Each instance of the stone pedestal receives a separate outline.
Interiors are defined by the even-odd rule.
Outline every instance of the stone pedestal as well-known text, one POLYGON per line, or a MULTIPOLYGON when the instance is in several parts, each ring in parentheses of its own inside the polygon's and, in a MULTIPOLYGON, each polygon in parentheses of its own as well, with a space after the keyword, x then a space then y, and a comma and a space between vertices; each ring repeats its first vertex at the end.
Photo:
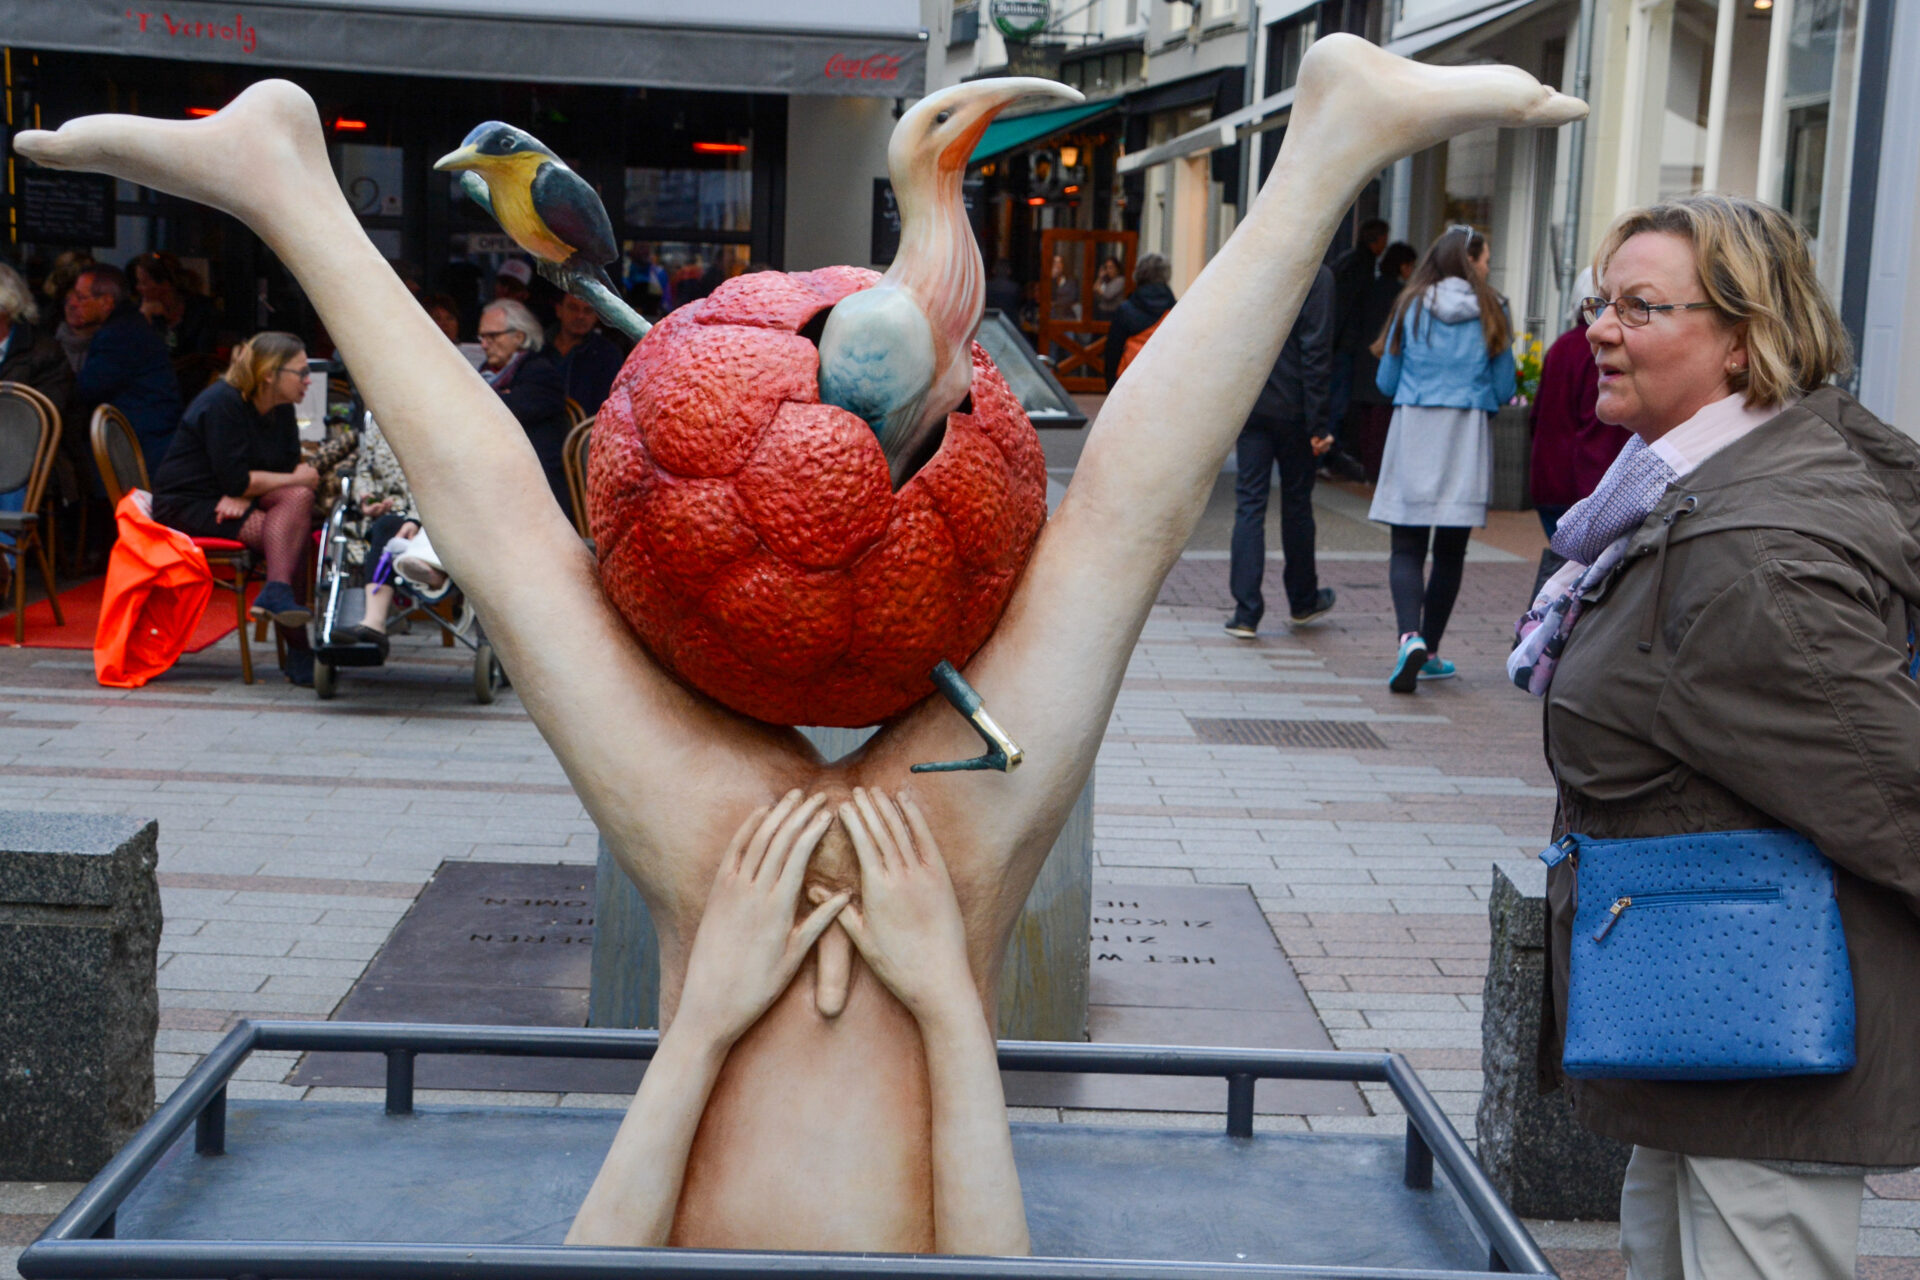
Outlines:
POLYGON ((1537 1081, 1537 1040, 1541 1023, 1546 937, 1545 868, 1535 860, 1495 864, 1490 905, 1491 953, 1484 991, 1483 1038, 1484 1086, 1477 1119, 1478 1160, 1495 1186, 1522 1217, 1615 1220, 1630 1146, 1593 1134, 1578 1124, 1563 1092, 1541 1095, 1537 1081))
MULTIPOLYGON (((1086 1038, 1089 992, 1089 935, 1091 922, 1093 781, 1089 778, 1035 883, 1011 939, 1000 992, 999 1033, 1002 1038, 1078 1041, 1086 1038)), ((595 880, 595 927, 589 1025, 612 1027, 658 1026, 659 957, 657 940, 645 902, 601 844, 595 880)), ((828 759, 837 759, 863 743, 873 730, 803 729, 828 759)))
POLYGON ((0 811, 0 1180, 84 1180, 92 1177, 147 1118, 154 1103, 153 1057, 158 1016, 155 964, 162 919, 155 871, 157 823, 120 817, 0 811))

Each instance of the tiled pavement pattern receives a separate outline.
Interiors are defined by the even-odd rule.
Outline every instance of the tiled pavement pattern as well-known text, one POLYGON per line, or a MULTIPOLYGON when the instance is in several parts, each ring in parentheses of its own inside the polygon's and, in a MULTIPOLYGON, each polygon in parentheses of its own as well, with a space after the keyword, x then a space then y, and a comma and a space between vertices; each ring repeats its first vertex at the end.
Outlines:
MULTIPOLYGON (((1403 699, 1383 688, 1391 633, 1381 539, 1355 494, 1322 490, 1323 580, 1341 594, 1328 623, 1295 636, 1275 627, 1252 645, 1225 638, 1224 491, 1166 586, 1132 664, 1099 759, 1095 873, 1104 881, 1245 884, 1255 893, 1337 1045, 1404 1051, 1469 1137, 1480 1083, 1478 1040, 1489 863, 1535 852, 1552 810, 1539 754, 1537 706, 1499 680, 1504 630, 1532 578, 1532 533, 1522 518, 1503 518, 1477 548, 1446 648, 1463 676, 1403 699), (1374 730, 1386 749, 1353 751, 1210 745, 1196 737, 1188 717, 1356 721, 1374 730)), ((347 673, 340 700, 326 705, 278 681, 240 685, 230 643, 188 659, 170 676, 134 694, 98 688, 86 654, 0 650, 0 806, 124 812, 160 818, 163 901, 162 1027, 155 1064, 163 1096, 238 1015, 325 1017, 346 992, 442 858, 592 862, 595 835, 559 768, 509 691, 490 709, 473 706, 464 654, 418 636, 396 642, 397 662, 381 673, 347 673)), ((1920 1276, 1920 1174, 1879 1180, 1865 1217, 1863 1277, 1920 1276)), ((76 1188, 0 1183, 0 1280, 11 1280, 13 1258, 76 1188)), ((1570 1276, 1619 1276, 1606 1225, 1536 1224, 1541 1239, 1570 1276)), ((1261 1126, 1398 1129, 1390 1096, 1368 1090, 1375 1117, 1260 1118, 1261 1126)), ((291 1096, 283 1056, 249 1063, 236 1095, 291 1096)), ((494 1094, 491 1100, 617 1107, 619 1097, 494 1094)), ((1063 1119, 1129 1122, 1123 1113, 1068 1113, 1063 1119)), ((1214 1126, 1216 1117, 1153 1117, 1214 1126)))

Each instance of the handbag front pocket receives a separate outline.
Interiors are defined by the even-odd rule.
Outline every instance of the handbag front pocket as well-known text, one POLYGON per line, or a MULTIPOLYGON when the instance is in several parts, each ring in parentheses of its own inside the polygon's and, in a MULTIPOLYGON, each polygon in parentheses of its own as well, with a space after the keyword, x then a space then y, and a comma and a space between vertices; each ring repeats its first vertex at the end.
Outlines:
POLYGON ((1725 904, 1754 904, 1779 902, 1783 896, 1779 885, 1746 889, 1713 889, 1635 893, 1618 897, 1607 908, 1608 915, 1592 938, 1595 943, 1603 942, 1628 911, 1636 908, 1644 910, 1675 906, 1703 906, 1725 904))
POLYGON ((1855 1065, 1853 992, 1845 939, 1833 888, 1832 866, 1806 838, 1790 831, 1768 829, 1608 841, 1571 833, 1541 856, 1551 864, 1572 861, 1578 881, 1570 951, 1564 1070, 1574 1078, 1723 1080, 1840 1073, 1855 1065))

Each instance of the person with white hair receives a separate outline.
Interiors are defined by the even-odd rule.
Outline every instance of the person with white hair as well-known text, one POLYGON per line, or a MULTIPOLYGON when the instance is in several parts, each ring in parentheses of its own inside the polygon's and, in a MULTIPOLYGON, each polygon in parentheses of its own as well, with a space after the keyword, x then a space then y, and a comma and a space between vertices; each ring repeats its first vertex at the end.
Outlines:
POLYGON ((49 330, 38 327, 39 308, 24 279, 10 266, 0 262, 0 381, 21 383, 44 393, 65 416, 69 407, 74 372, 49 330))
POLYGON ((483 310, 477 333, 485 355, 480 373, 506 403, 533 445, 555 499, 562 511, 572 518, 571 502, 563 464, 564 444, 570 428, 566 407, 566 383, 564 373, 545 348, 544 328, 524 302, 498 298, 483 310))

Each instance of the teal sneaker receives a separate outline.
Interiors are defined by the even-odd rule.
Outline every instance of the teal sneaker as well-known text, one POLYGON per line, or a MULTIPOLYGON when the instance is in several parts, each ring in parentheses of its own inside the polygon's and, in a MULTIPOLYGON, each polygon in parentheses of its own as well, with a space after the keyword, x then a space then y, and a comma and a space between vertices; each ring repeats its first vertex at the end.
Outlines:
POLYGON ((1409 634, 1401 641, 1394 668, 1389 681, 1390 690, 1397 693, 1411 693, 1415 691, 1420 672, 1428 657, 1427 643, 1417 634, 1409 634))
POLYGON ((1457 673, 1455 665, 1444 659, 1435 656, 1429 658, 1418 672, 1418 680, 1437 680, 1454 678, 1457 673))

